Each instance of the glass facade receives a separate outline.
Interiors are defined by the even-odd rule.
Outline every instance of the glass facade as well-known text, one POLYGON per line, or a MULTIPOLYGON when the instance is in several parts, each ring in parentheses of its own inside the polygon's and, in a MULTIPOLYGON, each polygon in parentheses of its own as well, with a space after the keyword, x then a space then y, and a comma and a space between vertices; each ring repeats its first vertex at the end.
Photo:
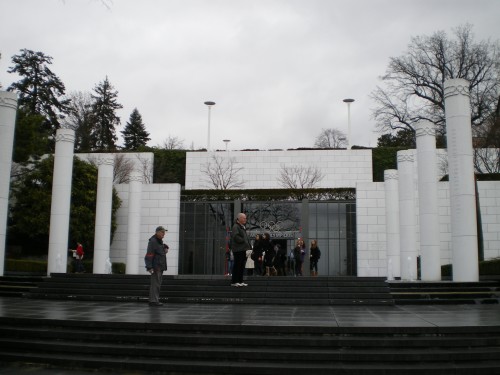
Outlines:
POLYGON ((230 232, 236 212, 244 212, 247 216, 247 229, 251 240, 258 233, 269 233, 273 241, 286 248, 288 254, 295 244, 298 237, 306 238, 308 250, 311 239, 316 239, 321 252, 321 258, 318 264, 318 275, 340 276, 356 274, 356 215, 354 202, 340 201, 314 201, 292 202, 288 201, 278 202, 274 201, 262 202, 181 202, 179 274, 223 275, 227 273, 226 254, 230 232))

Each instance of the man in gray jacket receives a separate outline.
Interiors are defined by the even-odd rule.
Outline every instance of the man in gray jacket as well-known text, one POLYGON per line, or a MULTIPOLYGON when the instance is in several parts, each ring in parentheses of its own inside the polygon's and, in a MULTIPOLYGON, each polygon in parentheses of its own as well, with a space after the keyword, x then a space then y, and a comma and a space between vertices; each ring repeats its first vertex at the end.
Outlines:
POLYGON ((162 283, 163 271, 167 270, 167 262, 166 255, 168 252, 169 247, 163 243, 163 239, 167 230, 162 226, 157 227, 154 235, 149 239, 146 256, 145 257, 145 265, 147 270, 151 275, 150 282, 149 305, 152 306, 160 306, 163 304, 159 301, 161 284, 162 283))
POLYGON ((247 221, 246 215, 240 212, 237 216, 235 223, 232 228, 231 235, 231 249, 234 255, 234 262, 232 276, 231 286, 238 287, 248 286, 249 285, 243 282, 243 276, 245 268, 246 258, 246 251, 252 249, 246 230, 245 225, 247 221))

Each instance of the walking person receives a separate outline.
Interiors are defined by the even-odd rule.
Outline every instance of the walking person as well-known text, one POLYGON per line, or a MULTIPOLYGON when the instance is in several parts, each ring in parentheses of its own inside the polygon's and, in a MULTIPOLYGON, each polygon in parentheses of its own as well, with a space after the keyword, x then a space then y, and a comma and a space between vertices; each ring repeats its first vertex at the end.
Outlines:
POLYGON ((302 269, 303 257, 305 253, 303 240, 300 238, 296 241, 296 245, 293 252, 295 263, 295 276, 302 276, 302 269))
POLYGON ((77 242, 77 246, 76 250, 72 250, 74 253, 74 272, 77 273, 84 273, 85 269, 82 261, 84 256, 83 245, 79 242, 77 242))
POLYGON ((311 241, 310 250, 310 267, 311 275, 314 276, 318 276, 318 262, 320 258, 321 254, 321 252, 318 246, 317 247, 317 243, 316 239, 311 241))
POLYGON ((250 249, 246 251, 246 255, 245 272, 247 276, 252 276, 254 272, 255 264, 254 260, 252 259, 252 255, 253 251, 254 250, 250 249))
POLYGON ((274 262, 276 254, 274 247, 270 239, 269 233, 265 233, 263 237, 262 244, 262 248, 264 252, 264 262, 263 260, 265 271, 265 276, 271 276, 275 274, 274 262))
POLYGON ((245 287, 249 285, 243 282, 243 277, 245 269, 246 257, 246 251, 252 249, 246 229, 247 216, 243 213, 239 213, 232 228, 231 235, 231 247, 234 257, 234 262, 232 275, 231 286, 236 287, 245 287))
POLYGON ((286 276, 286 260, 287 258, 286 253, 286 249, 281 247, 280 244, 276 244, 275 247, 276 257, 275 255, 274 265, 278 276, 286 276))
POLYGON ((254 260, 254 275, 257 276, 262 276, 263 270, 262 272, 263 256, 262 243, 261 236, 260 234, 256 234, 255 239, 253 245, 252 259, 254 260))
POLYGON ((231 249, 229 249, 226 253, 227 266, 228 268, 226 277, 227 276, 231 276, 233 271, 234 261, 234 255, 231 249))
POLYGON ((164 271, 167 270, 167 263, 166 254, 168 253, 169 247, 162 242, 167 230, 162 226, 158 226, 155 231, 155 234, 149 239, 148 243, 147 252, 145 258, 145 266, 147 270, 151 275, 150 280, 149 303, 150 306, 159 306, 163 305, 159 299, 162 280, 164 271))

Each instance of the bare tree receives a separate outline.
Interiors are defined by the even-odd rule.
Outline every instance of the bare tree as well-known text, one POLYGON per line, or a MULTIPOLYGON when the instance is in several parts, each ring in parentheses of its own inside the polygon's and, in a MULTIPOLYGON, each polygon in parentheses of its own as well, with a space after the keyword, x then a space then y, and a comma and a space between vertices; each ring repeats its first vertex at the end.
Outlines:
MULTIPOLYGON (((130 174, 134 168, 134 162, 130 159, 125 157, 125 154, 114 154, 114 162, 113 179, 113 183, 116 184, 128 183, 130 180, 130 174)), ((92 164, 97 168, 99 164, 99 156, 93 155, 88 157, 88 162, 92 164)))
POLYGON ((391 132, 397 129, 409 129, 414 131, 415 123, 423 119, 436 123, 439 133, 444 134, 445 129, 444 96, 444 82, 448 79, 462 78, 469 81, 471 104, 471 121, 473 126, 481 126, 494 110, 500 86, 498 66, 499 56, 499 42, 482 41, 475 43, 471 24, 454 29, 454 39, 449 39, 445 32, 441 31, 432 35, 412 38, 405 55, 391 58, 385 75, 380 78, 385 84, 384 88, 379 87, 370 95, 377 105, 372 112, 380 132, 391 132))
POLYGON ((184 140, 179 138, 175 136, 168 136, 163 143, 163 149, 170 150, 180 150, 184 149, 184 140))
POLYGON ((288 166, 282 165, 280 171, 278 182, 282 187, 292 189, 304 189, 313 188, 325 177, 322 173, 317 167, 309 166, 308 167, 302 166, 288 166))
POLYGON ((136 154, 136 159, 137 157, 138 162, 141 166, 141 168, 143 172, 143 183, 147 184, 152 183, 152 174, 153 164, 149 158, 142 158, 140 154, 136 154))
POLYGON ((238 174, 244 167, 239 167, 235 158, 222 157, 215 155, 213 155, 210 160, 202 168, 202 173, 208 177, 209 185, 218 190, 224 190, 242 188, 244 185, 244 181, 238 174))
POLYGON ((69 111, 67 116, 64 121, 64 127, 71 129, 75 131, 75 148, 76 152, 90 152, 92 145, 91 136, 93 124, 92 115, 92 106, 93 100, 91 94, 88 92, 73 92, 68 95, 68 99, 70 99, 69 111))
POLYGON ((319 148, 328 148, 332 149, 343 148, 347 147, 347 138, 345 134, 341 131, 334 128, 328 129, 322 129, 321 133, 318 136, 315 141, 315 146, 319 148))

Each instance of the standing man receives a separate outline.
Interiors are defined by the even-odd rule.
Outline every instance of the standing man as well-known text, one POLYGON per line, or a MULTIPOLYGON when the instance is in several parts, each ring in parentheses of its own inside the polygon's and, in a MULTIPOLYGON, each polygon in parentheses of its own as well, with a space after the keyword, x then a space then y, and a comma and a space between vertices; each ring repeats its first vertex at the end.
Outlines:
POLYGON ((245 225, 247 221, 246 215, 240 212, 237 216, 235 223, 232 228, 231 235, 231 249, 234 255, 234 263, 232 277, 231 286, 236 287, 245 287, 249 285, 243 282, 243 276, 245 268, 246 258, 246 251, 252 249, 246 230, 245 225))
POLYGON ((145 259, 145 264, 147 271, 151 274, 150 282, 149 305, 152 306, 159 306, 164 305, 159 301, 161 284, 162 283, 163 271, 167 270, 167 262, 166 255, 168 252, 169 247, 163 243, 163 239, 167 230, 162 226, 157 226, 155 233, 149 240, 145 259))

